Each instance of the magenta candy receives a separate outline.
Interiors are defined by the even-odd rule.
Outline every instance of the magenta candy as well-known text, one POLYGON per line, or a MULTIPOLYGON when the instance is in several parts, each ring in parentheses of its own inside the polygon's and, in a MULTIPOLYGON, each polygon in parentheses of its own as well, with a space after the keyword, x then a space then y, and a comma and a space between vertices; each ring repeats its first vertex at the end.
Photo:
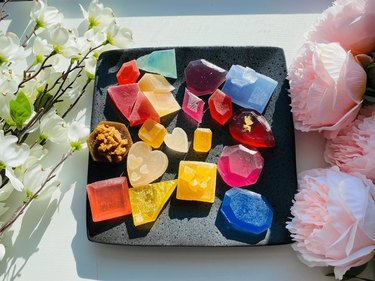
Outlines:
POLYGON ((200 123, 202 122, 203 111, 204 105, 204 101, 192 93, 186 88, 182 106, 183 111, 195 120, 200 123))

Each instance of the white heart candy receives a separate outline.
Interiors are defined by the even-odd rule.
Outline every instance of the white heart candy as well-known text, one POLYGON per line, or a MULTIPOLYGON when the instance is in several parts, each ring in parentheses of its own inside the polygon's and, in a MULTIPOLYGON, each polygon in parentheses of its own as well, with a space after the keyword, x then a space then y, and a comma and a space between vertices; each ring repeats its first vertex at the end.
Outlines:
POLYGON ((169 148, 175 151, 183 153, 187 153, 189 148, 188 143, 188 138, 186 133, 182 128, 178 127, 175 127, 171 134, 167 134, 164 138, 164 142, 167 146, 169 148))

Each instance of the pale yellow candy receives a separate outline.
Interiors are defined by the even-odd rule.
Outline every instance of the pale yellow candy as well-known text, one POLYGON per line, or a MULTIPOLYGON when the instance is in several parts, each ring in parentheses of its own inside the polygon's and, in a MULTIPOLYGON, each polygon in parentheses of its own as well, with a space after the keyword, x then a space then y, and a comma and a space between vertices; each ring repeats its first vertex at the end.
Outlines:
POLYGON ((212 132, 210 129, 204 128, 197 128, 194 133, 194 137, 193 146, 194 151, 199 152, 207 152, 211 149, 212 141, 212 132))
POLYGON ((187 153, 189 148, 188 142, 188 138, 186 132, 181 128, 178 127, 174 128, 171 134, 167 134, 164 138, 164 142, 167 146, 169 148, 172 150, 183 153, 187 153))
POLYGON ((158 94, 167 93, 168 93, 174 90, 175 88, 170 84, 166 78, 161 75, 157 74, 145 73, 138 83, 139 87, 142 92, 153 92, 158 94))
POLYGON ((166 136, 167 132, 166 128, 161 124, 151 119, 147 119, 141 127, 138 133, 139 138, 145 142, 149 145, 154 148, 159 148, 163 142, 165 136, 166 136))
POLYGON ((161 118, 162 117, 168 115, 177 111, 181 109, 180 105, 178 103, 172 93, 168 93, 158 94, 154 92, 149 92, 145 91, 147 92, 143 92, 144 94, 150 102, 155 110, 161 118))
POLYGON ((156 150, 152 151, 152 147, 142 141, 140 141, 134 144, 133 144, 129 151, 127 161, 127 171, 130 183, 133 187, 146 185, 157 179, 163 175, 167 168, 169 162, 167 157, 162 151, 156 150))

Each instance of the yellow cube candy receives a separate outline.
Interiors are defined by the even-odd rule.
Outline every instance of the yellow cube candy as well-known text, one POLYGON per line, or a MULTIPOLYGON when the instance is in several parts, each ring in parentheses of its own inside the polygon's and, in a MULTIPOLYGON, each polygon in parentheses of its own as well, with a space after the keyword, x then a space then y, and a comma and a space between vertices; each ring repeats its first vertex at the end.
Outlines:
POLYGON ((198 201, 213 203, 215 198, 216 182, 217 166, 216 164, 194 161, 181 161, 179 167, 178 180, 178 184, 176 198, 181 200, 198 201))
POLYGON ((194 136, 193 147, 194 151, 199 152, 207 152, 211 149, 212 141, 212 132, 210 129, 206 128, 197 128, 194 132, 194 136))
POLYGON ((165 136, 166 136, 167 132, 166 128, 161 124, 151 119, 147 119, 144 123, 140 129, 138 133, 139 138, 149 145, 154 148, 159 148, 163 142, 165 136))

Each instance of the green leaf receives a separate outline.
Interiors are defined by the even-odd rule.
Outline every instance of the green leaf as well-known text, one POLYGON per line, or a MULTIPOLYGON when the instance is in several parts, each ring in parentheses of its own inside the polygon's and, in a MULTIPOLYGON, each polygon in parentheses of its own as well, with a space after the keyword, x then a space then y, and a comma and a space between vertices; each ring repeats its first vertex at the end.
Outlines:
POLYGON ((22 126, 26 120, 30 117, 32 112, 30 103, 28 99, 24 93, 23 92, 19 92, 15 100, 11 100, 9 104, 10 104, 10 114, 18 129, 22 129, 22 126))

